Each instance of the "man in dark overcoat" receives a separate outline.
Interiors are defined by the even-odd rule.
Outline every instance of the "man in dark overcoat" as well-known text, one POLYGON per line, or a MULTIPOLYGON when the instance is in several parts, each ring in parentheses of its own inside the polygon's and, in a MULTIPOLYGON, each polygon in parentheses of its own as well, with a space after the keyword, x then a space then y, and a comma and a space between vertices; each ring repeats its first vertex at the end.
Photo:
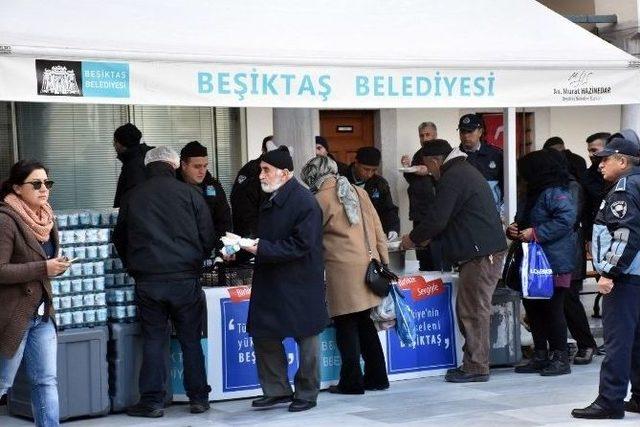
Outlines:
POLYGON ((262 190, 270 196, 261 206, 258 224, 258 241, 256 245, 242 248, 256 256, 256 263, 253 279, 248 322, 248 330, 253 339, 259 379, 263 390, 263 397, 253 401, 252 407, 262 408, 290 401, 289 412, 303 411, 315 407, 320 384, 318 365, 319 361, 319 334, 329 322, 325 302, 324 267, 322 237, 322 212, 313 195, 293 177, 293 162, 286 146, 263 154, 260 164, 261 169, 260 178, 262 190), (292 392, 287 373, 288 362, 283 343, 285 337, 293 337, 298 344, 300 359, 299 368, 294 379, 296 393, 292 392))

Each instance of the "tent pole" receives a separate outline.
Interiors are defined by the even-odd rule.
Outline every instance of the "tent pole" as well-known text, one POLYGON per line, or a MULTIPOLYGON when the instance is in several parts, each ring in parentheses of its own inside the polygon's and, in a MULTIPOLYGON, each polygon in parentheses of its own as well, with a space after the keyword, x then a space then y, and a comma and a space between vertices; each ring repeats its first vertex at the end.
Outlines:
POLYGON ((516 158, 517 149, 516 140, 516 111, 515 107, 503 108, 503 123, 505 124, 504 131, 505 138, 504 141, 504 154, 503 158, 504 166, 504 199, 505 219, 507 224, 513 222, 517 207, 516 158))

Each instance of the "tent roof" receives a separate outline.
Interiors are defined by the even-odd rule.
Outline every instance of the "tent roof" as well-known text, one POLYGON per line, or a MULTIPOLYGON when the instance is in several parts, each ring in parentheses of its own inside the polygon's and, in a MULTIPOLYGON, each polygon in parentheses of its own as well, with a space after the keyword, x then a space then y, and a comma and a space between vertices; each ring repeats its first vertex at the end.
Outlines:
POLYGON ((52 54, 58 57, 108 58, 246 63, 255 64, 408 67, 541 67, 625 67, 636 59, 551 11, 534 0, 343 0, 316 0, 309 2, 294 0, 214 0, 210 1, 136 0, 112 0, 104 2, 22 0, 5 4, 0 15, 0 44, 12 46, 13 52, 35 55, 52 54))
POLYGON ((22 0, 5 3, 0 14, 0 54, 0 91, 0 99, 64 102, 154 103, 178 105, 206 105, 339 108, 466 107, 571 105, 640 103, 640 61, 604 41, 533 0, 316 0, 242 0, 112 0, 105 2, 22 0), (88 61, 126 61, 126 90, 108 92, 102 88, 115 84, 93 74, 77 84, 91 86, 78 97, 45 95, 40 91, 44 64, 34 73, 34 59, 83 61, 81 70, 103 71, 110 66, 88 61), (435 88, 445 75, 456 89, 435 88), (242 87, 240 79, 251 87, 243 96, 234 96, 242 87), (281 79, 282 75, 295 75, 291 80, 281 79), (242 80, 257 74, 256 81, 242 80), (323 97, 317 95, 331 84, 323 97))

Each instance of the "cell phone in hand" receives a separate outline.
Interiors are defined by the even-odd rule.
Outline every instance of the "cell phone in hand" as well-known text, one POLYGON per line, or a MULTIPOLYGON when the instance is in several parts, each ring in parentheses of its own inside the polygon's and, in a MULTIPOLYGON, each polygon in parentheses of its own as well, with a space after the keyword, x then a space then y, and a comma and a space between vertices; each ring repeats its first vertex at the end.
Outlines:
POLYGON ((82 259, 78 257, 70 259, 69 259, 65 257, 66 261, 70 263, 74 263, 80 260, 82 259))

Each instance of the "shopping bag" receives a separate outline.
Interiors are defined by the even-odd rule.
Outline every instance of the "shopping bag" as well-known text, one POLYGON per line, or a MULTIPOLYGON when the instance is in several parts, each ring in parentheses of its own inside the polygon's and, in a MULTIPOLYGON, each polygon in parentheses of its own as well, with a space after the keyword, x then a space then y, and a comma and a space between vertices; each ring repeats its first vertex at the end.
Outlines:
POLYGON ((394 303, 396 318, 396 323, 395 328, 398 336, 402 344, 408 347, 414 348, 416 344, 417 335, 415 323, 412 310, 406 302, 402 293, 398 290, 397 285, 393 283, 390 290, 394 303))
POLYGON ((546 256, 540 244, 535 241, 528 243, 522 242, 523 258, 521 268, 521 278, 523 298, 532 299, 549 299, 553 296, 554 286, 554 281, 553 272, 546 256))
POLYGON ((375 322, 387 322, 392 321, 396 319, 395 306, 394 300, 390 291, 387 296, 383 298, 381 302, 378 306, 372 308, 370 314, 371 319, 375 322))

